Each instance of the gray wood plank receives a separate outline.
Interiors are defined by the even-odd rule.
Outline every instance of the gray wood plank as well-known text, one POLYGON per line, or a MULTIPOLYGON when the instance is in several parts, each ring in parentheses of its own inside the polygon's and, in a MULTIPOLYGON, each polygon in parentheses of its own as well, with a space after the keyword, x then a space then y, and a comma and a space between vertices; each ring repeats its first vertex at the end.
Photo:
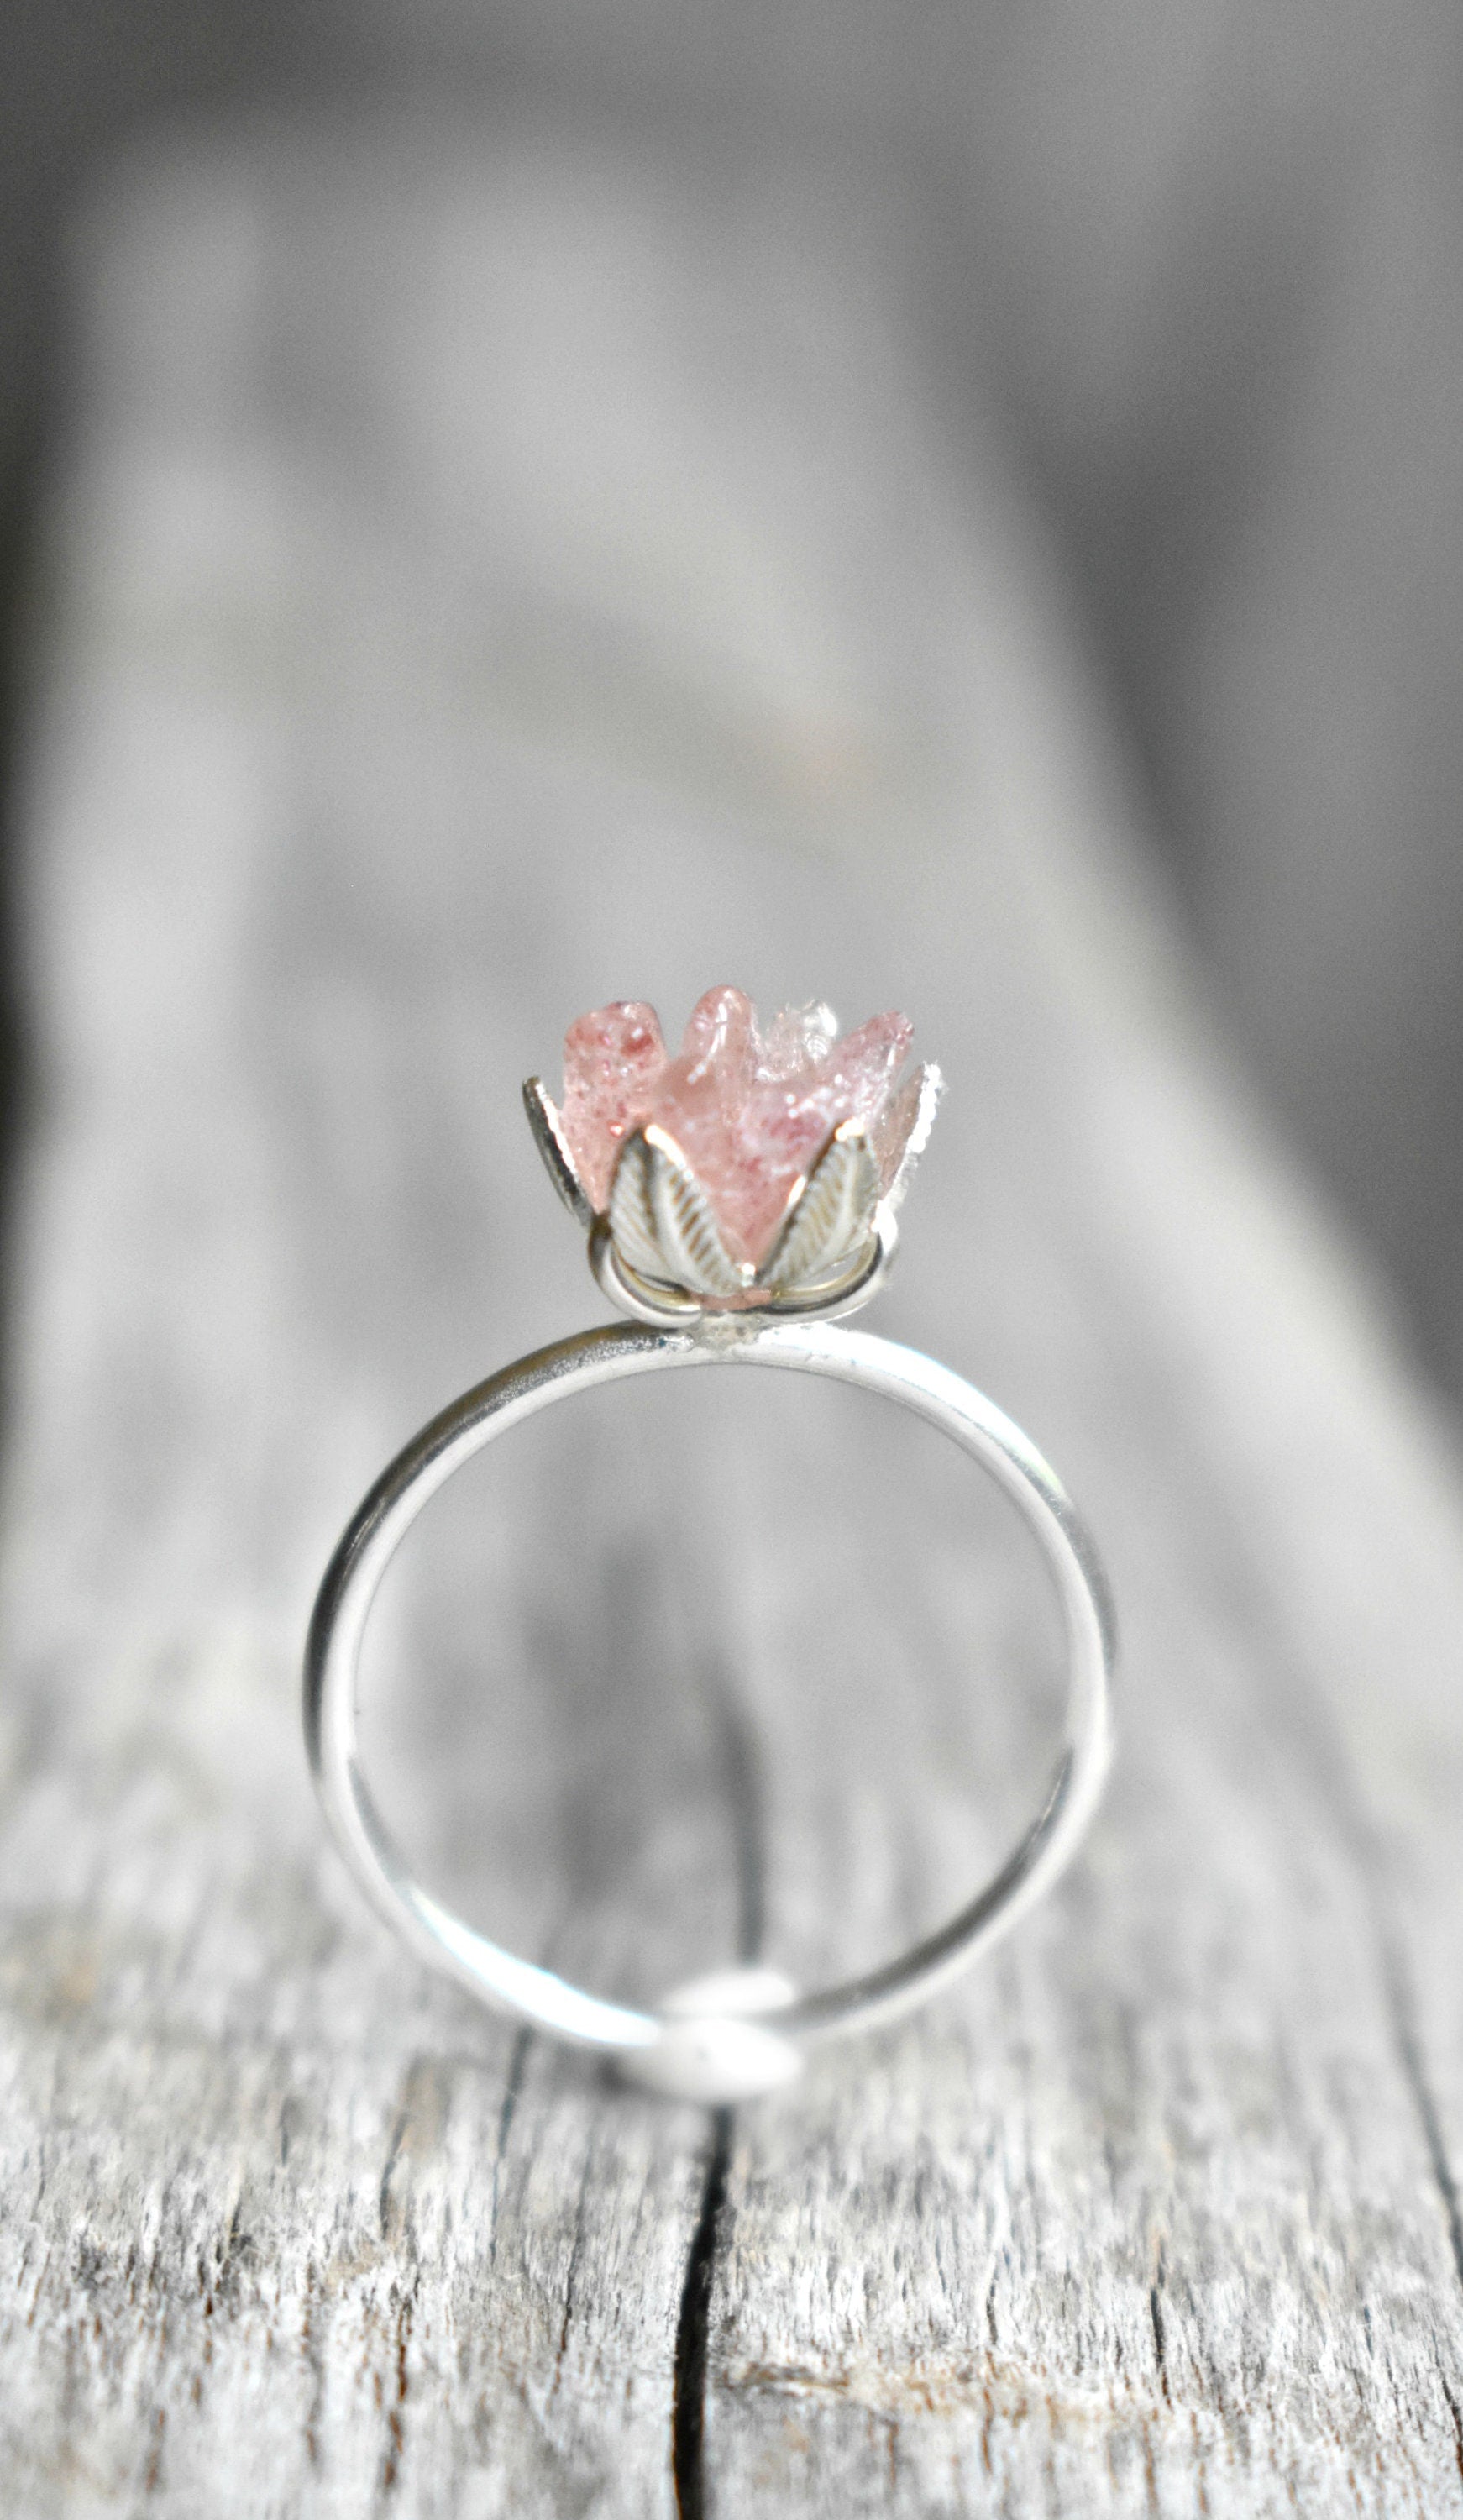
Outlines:
MULTIPOLYGON (((40 1075, 20 1224, 5 1577, 3 2420, 26 2511, 542 2513, 983 2512, 1436 2512, 1460 2496, 1458 1808, 1463 1527, 1456 1463, 1323 1216, 1305 1200, 1203 1026, 1042 546, 978 415, 947 411, 920 335, 905 211, 831 168, 673 163, 566 128, 431 134, 390 128, 201 142, 123 175, 86 240, 85 387, 51 541, 57 582, 31 756, 28 919, 40 1075), (595 1314, 581 1253, 536 1166, 515 1093, 582 1004, 643 993, 673 1017, 722 975, 762 996, 907 1004, 953 1081, 879 1326, 947 1356, 1027 1422, 1085 1498, 1113 1557, 1129 1636, 1123 1766, 1091 1853, 1063 1894, 966 1993, 723 2129, 627 2096, 425 1981, 362 1911, 321 1837, 296 1747, 295 1656, 311 1585, 339 1519, 396 1439, 483 1370, 595 1314)), ((1055 1639, 1028 1554, 961 1464, 849 1398, 747 1378, 629 1391, 526 1432, 441 1504, 393 1579, 371 1673, 371 1739, 402 1830, 471 1912, 610 1990, 650 1994, 693 1965, 756 1949, 809 1976, 874 1958, 960 1893, 1013 1824, 1051 1736, 1055 1639)))

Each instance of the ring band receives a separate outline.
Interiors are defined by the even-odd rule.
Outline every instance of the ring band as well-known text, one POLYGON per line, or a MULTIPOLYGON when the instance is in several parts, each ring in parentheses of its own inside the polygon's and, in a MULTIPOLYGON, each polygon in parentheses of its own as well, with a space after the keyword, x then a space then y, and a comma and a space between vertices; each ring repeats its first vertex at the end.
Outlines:
MULTIPOLYGON (((952 1981, 1048 1890, 1073 1855, 1099 1800, 1110 1759, 1114 1621, 1096 1551, 1056 1476, 1020 1429, 968 1382, 915 1350, 836 1326, 828 1317, 867 1299, 895 1249, 892 1202, 874 1175, 881 1112, 836 1119, 817 1160, 795 1182, 768 1260, 739 1259, 675 1139, 658 1123, 619 1129, 606 1204, 587 1196, 566 1126, 534 1079, 525 1090, 541 1149, 559 1191, 591 1232, 591 1261, 600 1282, 634 1318, 538 1350, 469 1390, 422 1429, 378 1478, 340 1539, 317 1597, 305 1656, 304 1719, 308 1755, 326 1816, 350 1868, 378 1911, 418 1953, 495 2010, 614 2059, 622 2076, 671 2096, 722 2104, 790 2081, 812 2046, 889 2022, 952 1981), (900 1405, 943 1432, 995 1479, 1033 1530, 1059 1598, 1068 1652, 1064 1741, 1042 1805, 1003 1866, 953 1918, 891 1962, 820 1993, 802 1994, 768 1968, 723 1969, 672 1992, 650 2010, 605 2002, 496 1945, 443 1906, 415 1875, 382 1822, 361 1769, 357 1741, 358 1661, 373 1601, 388 1563, 429 1499, 486 1445, 556 1402, 629 1376, 699 1367, 766 1367, 841 1381, 900 1405)), ((933 1104, 933 1072, 920 1071, 894 1145, 903 1168, 933 1104)), ((646 1010, 617 1007, 589 1019, 598 1057, 611 1016, 639 1049, 646 1010)), ((831 1035, 832 1018, 820 1007, 797 1018, 831 1035)), ((815 1048, 814 1085, 825 1084, 830 1055, 815 1048)), ((793 1100, 777 1079, 777 1116, 793 1100)))
MULTIPOLYGON (((1016 1426, 966 1381, 911 1349, 820 1322, 747 1323, 670 1331, 636 1324, 595 1329, 539 1351, 468 1391, 421 1431, 378 1479, 345 1532, 320 1590, 307 1649, 306 1736, 319 1790, 337 1842, 363 1889, 417 1951, 492 2006, 565 2040, 611 2053, 630 2078, 676 2096, 723 2102, 792 2078, 810 2044, 871 2027, 909 2009, 971 1964, 1051 1885, 1074 1852, 1100 1795, 1109 1758, 1113 1630, 1107 1591, 1091 1543, 1055 1475, 1016 1426), (779 1368, 848 1382, 901 1404, 950 1436, 998 1482, 1034 1530, 1059 1594, 1069 1653, 1065 1743, 1040 1812, 997 1875, 948 1923, 892 1963, 826 1992, 745 2012, 714 2008, 715 1998, 736 1997, 736 1972, 709 1981, 706 2010, 692 1986, 649 2011, 611 2004, 499 1948, 446 1911, 415 1877, 380 1821, 358 1761, 356 1727, 357 1663, 373 1599, 388 1562, 431 1495, 491 1441, 554 1403, 612 1381, 662 1370, 722 1365, 779 1368)), ((753 1997, 761 1972, 746 1972, 753 1997)))

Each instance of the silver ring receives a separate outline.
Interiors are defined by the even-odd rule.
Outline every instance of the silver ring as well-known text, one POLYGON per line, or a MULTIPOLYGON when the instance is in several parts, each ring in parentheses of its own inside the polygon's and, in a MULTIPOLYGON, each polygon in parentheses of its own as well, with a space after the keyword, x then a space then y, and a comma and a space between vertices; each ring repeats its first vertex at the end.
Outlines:
MULTIPOLYGON (((1074 1854, 1100 1797, 1110 1756, 1114 1627, 1106 1584, 1092 1544, 1058 1479, 1021 1430, 969 1383, 917 1351, 834 1325, 826 1316, 867 1298, 894 1249, 892 1215, 865 1199, 858 1236, 830 1268, 826 1249, 815 1252, 801 1306, 795 1286, 777 1290, 783 1316, 765 1301, 731 1310, 681 1278, 644 1273, 657 1254, 641 1232, 618 1237, 584 1196, 558 1115, 532 1082, 529 1107, 547 1108, 554 1182, 591 1225, 592 1266, 636 1319, 576 1335, 516 1362, 467 1392, 422 1429, 380 1476, 348 1525, 325 1575, 311 1622, 305 1660, 304 1720, 310 1765, 332 1834, 363 1890, 415 1951, 497 2011, 613 2058, 629 2079, 672 2096, 722 2104, 791 2080, 812 2046, 891 2021, 948 1984, 1003 1935, 1053 1883, 1074 1854), (999 1870, 956 1915, 892 1962, 821 1993, 800 1993, 766 1968, 724 1969, 668 1994, 653 2010, 608 2002, 500 1948, 442 1906, 414 1874, 379 1816, 360 1765, 357 1742, 358 1665, 371 1606, 389 1560, 431 1497, 486 1445, 557 1401, 628 1376, 706 1366, 776 1368, 847 1382, 903 1406, 946 1434, 989 1473, 1020 1510, 1038 1540, 1062 1606, 1069 1684, 1063 1743, 1041 1808, 999 1870)), ((834 1130, 822 1153, 843 1167, 849 1135, 834 1130)), ((822 1156, 795 1186, 793 1217, 817 1180, 822 1156)), ((617 1158, 644 1166, 638 1132, 617 1158)), ((659 1133, 669 1163, 681 1160, 673 1141, 659 1133)), ((799 1248, 811 1249, 806 1214, 799 1248)))

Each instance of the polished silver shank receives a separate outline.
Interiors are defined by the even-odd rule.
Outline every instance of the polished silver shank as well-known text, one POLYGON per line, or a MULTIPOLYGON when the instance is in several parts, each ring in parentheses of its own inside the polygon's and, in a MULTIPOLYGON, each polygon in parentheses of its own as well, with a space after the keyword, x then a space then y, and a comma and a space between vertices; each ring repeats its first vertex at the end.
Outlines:
POLYGON ((469 1391, 429 1423, 384 1471, 351 1521, 328 1568, 313 1614, 306 1654, 304 1719, 310 1761, 329 1822, 356 1877, 388 1921, 432 1964, 446 1970, 490 2005, 569 2041, 611 2053, 634 2079, 673 2094, 717 2102, 768 2088, 795 2074, 809 2044, 888 2021, 947 1984, 1002 1935, 1052 1883, 1074 1853, 1099 1798, 1110 1755, 1110 1681, 1115 1638, 1106 1586, 1093 1548, 1056 1476, 1013 1422, 960 1377, 912 1349, 821 1322, 721 1319, 675 1330, 632 1323, 587 1331, 522 1359, 469 1391), (1065 1739, 1041 1809, 1000 1870, 953 1918, 892 1962, 820 1994, 799 1994, 764 1970, 727 1971, 676 1992, 651 2011, 607 2002, 499 1948, 441 1906, 414 1876, 377 1814, 357 1751, 357 1666, 371 1603, 392 1554, 431 1496, 485 1445, 556 1401, 628 1375, 705 1366, 782 1368, 850 1383, 905 1406, 948 1435, 989 1472, 1021 1510, 1040 1543, 1061 1601, 1069 1660, 1065 1739))

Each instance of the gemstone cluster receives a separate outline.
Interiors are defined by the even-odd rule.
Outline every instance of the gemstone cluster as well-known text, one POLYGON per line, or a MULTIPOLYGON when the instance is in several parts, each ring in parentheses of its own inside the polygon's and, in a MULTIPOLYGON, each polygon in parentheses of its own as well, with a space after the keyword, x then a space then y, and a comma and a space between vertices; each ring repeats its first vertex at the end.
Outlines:
POLYGON ((744 993, 723 985, 706 992, 692 1012, 676 1055, 668 1050, 652 1007, 618 1001, 578 1018, 565 1037, 562 1104, 556 1111, 535 1079, 526 1090, 541 1145, 566 1194, 608 1228, 622 1260, 640 1277, 707 1300, 743 1304, 768 1291, 785 1297, 820 1287, 854 1265, 876 1233, 876 1210, 896 1199, 932 1122, 938 1071, 908 1065, 913 1028, 901 1013, 881 1013, 841 1038, 831 1010, 820 1004, 781 1011, 764 1029, 744 993))

